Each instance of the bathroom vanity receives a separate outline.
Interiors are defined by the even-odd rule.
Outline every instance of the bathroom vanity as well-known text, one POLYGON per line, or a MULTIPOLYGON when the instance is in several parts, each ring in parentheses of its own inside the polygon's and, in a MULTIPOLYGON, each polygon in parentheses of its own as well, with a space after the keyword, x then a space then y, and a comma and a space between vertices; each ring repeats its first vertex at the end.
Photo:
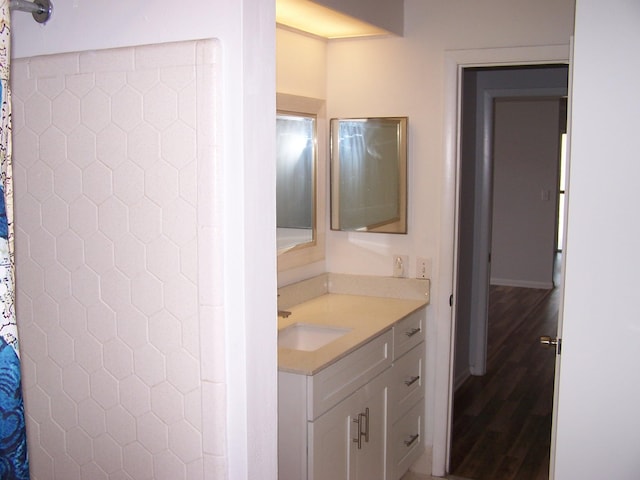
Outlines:
POLYGON ((279 320, 279 480, 338 480, 343 479, 398 480, 423 452, 424 426, 424 403, 425 313, 429 290, 420 298, 395 298, 327 292, 288 308, 291 314, 279 320))

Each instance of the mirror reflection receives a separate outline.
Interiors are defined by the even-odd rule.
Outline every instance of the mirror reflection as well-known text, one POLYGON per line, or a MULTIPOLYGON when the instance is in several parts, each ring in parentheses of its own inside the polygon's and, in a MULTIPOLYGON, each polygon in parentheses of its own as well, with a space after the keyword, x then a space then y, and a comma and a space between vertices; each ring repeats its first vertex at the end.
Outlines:
POLYGON ((313 242, 315 238, 315 161, 316 153, 315 142, 316 120, 315 116, 295 113, 278 112, 276 119, 276 164, 277 176, 276 183, 277 247, 279 251, 293 248, 297 246, 308 244, 313 242))
POLYGON ((382 118, 331 119, 331 229, 336 230, 361 231, 388 233, 407 233, 406 213, 407 197, 406 182, 407 145, 406 139, 407 117, 386 117, 382 118))

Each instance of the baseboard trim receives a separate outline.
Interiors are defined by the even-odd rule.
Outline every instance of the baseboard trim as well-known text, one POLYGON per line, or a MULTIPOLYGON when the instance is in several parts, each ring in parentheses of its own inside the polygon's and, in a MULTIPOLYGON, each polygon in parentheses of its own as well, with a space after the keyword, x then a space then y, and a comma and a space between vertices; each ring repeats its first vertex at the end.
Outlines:
POLYGON ((454 391, 457 391, 462 385, 471 375, 469 371, 470 370, 465 370, 465 371, 455 377, 454 382, 454 391))

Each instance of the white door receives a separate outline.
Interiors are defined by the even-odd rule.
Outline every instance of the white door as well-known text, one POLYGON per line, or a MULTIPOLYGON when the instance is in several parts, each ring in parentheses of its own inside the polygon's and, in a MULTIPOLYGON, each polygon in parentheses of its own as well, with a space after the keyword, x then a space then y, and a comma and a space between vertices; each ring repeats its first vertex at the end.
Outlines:
POLYGON ((640 475, 640 363, 637 358, 640 347, 640 159, 639 111, 640 101, 638 51, 640 47, 640 3, 636 0, 577 0, 576 5, 568 211, 563 317, 562 364, 559 372, 554 473, 556 480, 611 478, 618 480, 637 479, 640 475))

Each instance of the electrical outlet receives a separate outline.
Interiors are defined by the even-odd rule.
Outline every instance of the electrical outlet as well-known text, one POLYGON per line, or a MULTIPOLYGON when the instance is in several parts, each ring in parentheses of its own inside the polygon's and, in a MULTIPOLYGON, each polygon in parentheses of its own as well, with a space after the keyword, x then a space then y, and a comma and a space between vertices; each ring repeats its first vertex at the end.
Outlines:
POLYGON ((431 259, 423 258, 418 256, 416 263, 416 279, 427 279, 431 277, 431 259))
POLYGON ((393 255, 393 277, 406 277, 408 272, 408 264, 409 260, 407 255, 393 255))

